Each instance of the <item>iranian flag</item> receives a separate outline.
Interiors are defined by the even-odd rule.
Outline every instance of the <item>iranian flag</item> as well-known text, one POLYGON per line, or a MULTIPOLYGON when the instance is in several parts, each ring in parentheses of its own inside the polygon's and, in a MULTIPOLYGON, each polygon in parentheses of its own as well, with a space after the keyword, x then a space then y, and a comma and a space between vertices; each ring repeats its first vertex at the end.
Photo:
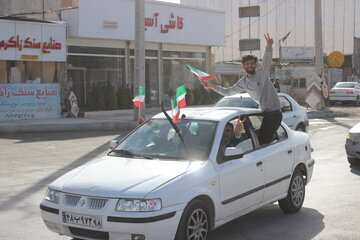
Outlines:
POLYGON ((132 101, 133 101, 134 105, 140 109, 142 109, 144 105, 145 97, 145 88, 141 86, 140 86, 138 90, 138 94, 136 96, 132 101))
POLYGON ((204 72, 200 71, 200 70, 190 66, 191 65, 185 65, 185 67, 189 70, 199 79, 206 80, 206 81, 211 80, 213 80, 213 77, 210 75, 204 72))
POLYGON ((175 125, 178 121, 180 113, 180 108, 186 106, 186 99, 185 97, 186 93, 186 89, 184 84, 176 89, 176 94, 174 98, 174 99, 171 100, 172 106, 173 123, 174 121, 175 125))

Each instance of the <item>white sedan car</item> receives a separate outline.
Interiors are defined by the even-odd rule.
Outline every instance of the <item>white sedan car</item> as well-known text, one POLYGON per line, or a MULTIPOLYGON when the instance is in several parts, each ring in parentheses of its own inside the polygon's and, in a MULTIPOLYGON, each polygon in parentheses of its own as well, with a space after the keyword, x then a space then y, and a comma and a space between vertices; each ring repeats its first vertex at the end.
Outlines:
POLYGON ((358 123, 350 129, 347 137, 345 145, 345 149, 347 154, 348 161, 350 164, 351 165, 360 165, 360 122, 358 123))
POLYGON ((356 82, 337 82, 333 88, 329 91, 329 95, 330 105, 335 105, 336 102, 342 102, 342 103, 346 102, 350 102, 354 104, 355 106, 359 106, 360 104, 360 83, 356 82))
MULTIPOLYGON (((306 109, 298 104, 290 95, 283 93, 278 93, 279 98, 281 106, 281 110, 283 115, 283 120, 291 129, 299 131, 307 132, 309 124, 308 117, 306 109)), ((245 93, 222 97, 215 105, 215 107, 235 107, 256 108, 260 108, 259 104, 254 101, 250 96, 251 95, 245 93)))
POLYGON ((65 174, 49 185, 44 198, 40 205, 42 219, 49 230, 75 238, 88 239, 167 240, 171 239, 188 240, 206 240, 210 231, 264 205, 277 201, 284 212, 295 213, 302 207, 305 196, 305 186, 310 180, 313 172, 314 160, 311 156, 311 148, 309 137, 306 133, 291 130, 283 123, 278 129, 271 143, 263 146, 259 145, 257 135, 262 119, 260 111, 255 109, 227 108, 181 108, 181 117, 176 125, 170 123, 163 113, 159 113, 141 125, 118 143, 111 142, 112 149, 106 156, 89 162, 65 174), (244 120, 244 127, 236 145, 229 145, 230 141, 224 141, 223 132, 237 122, 238 115, 244 120))

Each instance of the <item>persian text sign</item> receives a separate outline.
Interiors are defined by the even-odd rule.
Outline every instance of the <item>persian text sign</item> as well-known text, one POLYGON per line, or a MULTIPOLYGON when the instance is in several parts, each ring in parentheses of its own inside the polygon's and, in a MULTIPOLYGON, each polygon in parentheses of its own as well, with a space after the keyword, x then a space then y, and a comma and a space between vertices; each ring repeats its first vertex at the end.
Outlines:
POLYGON ((60 84, 0 84, 0 121, 10 120, 33 119, 55 118, 59 118, 61 115, 60 92, 60 84))
POLYGON ((0 22, 0 60, 28 60, 32 61, 36 60, 41 61, 66 61, 66 25, 55 24, 35 23, 26 22, 6 21, 5 20, 0 22))
POLYGON ((281 47, 281 60, 287 62, 314 62, 314 60, 315 52, 314 47, 281 47))

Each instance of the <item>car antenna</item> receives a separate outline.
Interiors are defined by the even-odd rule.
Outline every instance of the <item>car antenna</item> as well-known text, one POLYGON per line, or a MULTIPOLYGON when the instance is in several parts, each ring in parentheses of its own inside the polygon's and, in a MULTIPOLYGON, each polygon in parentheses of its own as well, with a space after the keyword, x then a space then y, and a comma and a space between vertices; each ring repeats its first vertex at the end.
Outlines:
POLYGON ((172 126, 176 133, 179 137, 184 146, 185 150, 187 154, 190 158, 191 160, 191 157, 190 152, 189 152, 182 135, 179 129, 173 121, 171 117, 168 115, 164 109, 163 105, 163 101, 161 104, 161 109, 164 114, 169 122, 170 122, 171 126, 172 126))

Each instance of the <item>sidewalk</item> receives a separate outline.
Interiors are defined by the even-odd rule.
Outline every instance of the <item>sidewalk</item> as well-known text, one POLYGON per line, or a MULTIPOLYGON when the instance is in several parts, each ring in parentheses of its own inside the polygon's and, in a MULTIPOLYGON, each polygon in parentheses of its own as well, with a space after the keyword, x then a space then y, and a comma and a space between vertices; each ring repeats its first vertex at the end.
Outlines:
POLYGON ((129 116, 110 117, 98 118, 70 118, 48 119, 25 120, 5 121, 0 122, 0 134, 3 133, 9 134, 10 133, 20 133, 43 132, 51 132, 74 131, 92 131, 115 130, 121 130, 132 129, 136 127, 136 121, 133 120, 133 115, 129 116))
MULTIPOLYGON (((135 128, 138 124, 133 119, 133 110, 126 110, 124 111, 113 111, 85 113, 85 117, 81 118, 70 118, 48 119, 36 119, 24 120, 4 121, 0 121, 0 134, 23 133, 59 132, 68 131, 112 131, 127 130, 135 128)), ((308 111, 308 115, 309 119, 318 118, 328 118, 355 115, 359 114, 359 108, 351 109, 347 108, 344 110, 332 108, 333 109, 328 110, 308 111)), ((146 109, 145 113, 147 117, 149 117, 161 111, 158 109, 146 109)))
MULTIPOLYGON (((4 121, 0 121, 0 134, 23 133, 30 133, 35 132, 39 133, 44 132, 52 132, 75 131, 112 131, 127 130, 135 128, 138 124, 133 119, 133 110, 115 110, 113 111, 91 112, 85 112, 84 117, 78 118, 65 117, 56 119, 34 119, 22 120, 4 121)), ((147 109, 142 112, 149 117, 161 111, 155 107, 154 109, 147 109)))

